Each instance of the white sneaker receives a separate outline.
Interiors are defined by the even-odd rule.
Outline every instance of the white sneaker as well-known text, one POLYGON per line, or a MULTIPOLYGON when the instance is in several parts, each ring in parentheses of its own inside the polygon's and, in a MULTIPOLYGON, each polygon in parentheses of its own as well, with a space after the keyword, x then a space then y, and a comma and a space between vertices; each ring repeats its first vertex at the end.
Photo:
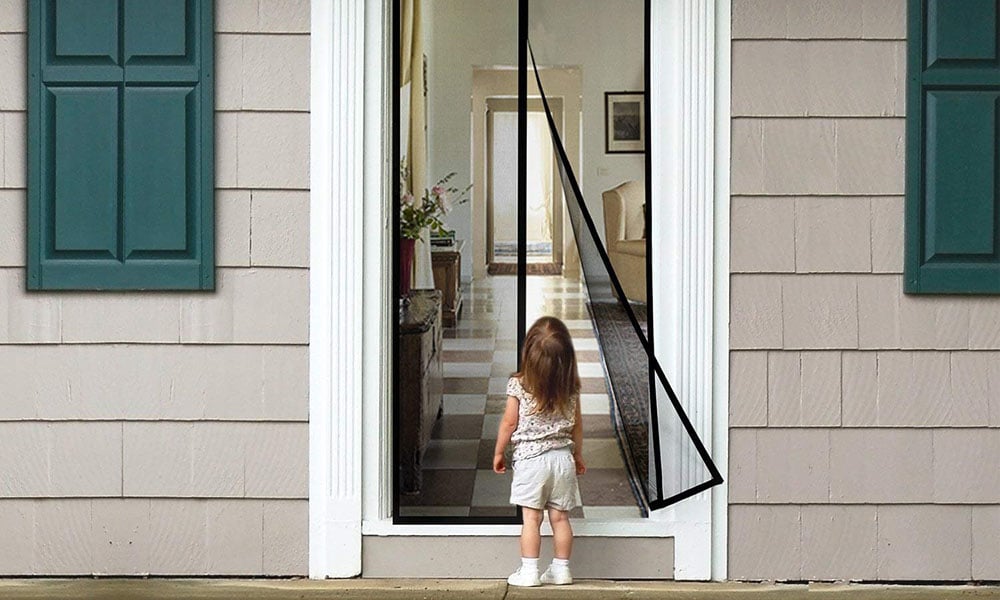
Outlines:
POLYGON ((573 580, 569 568, 559 569, 554 570, 551 566, 541 575, 540 580, 542 584, 563 585, 573 584, 573 580))
POLYGON ((521 587, 536 587, 541 585, 541 583, 537 569, 529 569, 522 566, 509 576, 507 580, 510 585, 521 587))

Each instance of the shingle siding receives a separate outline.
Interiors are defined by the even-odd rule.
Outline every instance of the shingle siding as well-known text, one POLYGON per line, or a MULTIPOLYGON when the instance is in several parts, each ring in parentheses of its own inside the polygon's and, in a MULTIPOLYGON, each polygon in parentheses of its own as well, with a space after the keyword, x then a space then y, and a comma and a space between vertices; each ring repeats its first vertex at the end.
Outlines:
POLYGON ((48 575, 127 574, 137 575, 150 573, 184 575, 203 572, 218 575, 252 575, 262 573, 296 573, 306 562, 307 513, 305 500, 246 500, 212 499, 193 500, 116 498, 96 499, 64 499, 0 501, 0 527, 8 536, 0 550, 0 575, 20 575, 26 573, 43 573, 48 575))
POLYGON ((0 457, 0 531, 15 532, 0 551, 0 575, 120 574, 305 575, 308 565, 308 325, 309 1, 221 0, 216 3, 216 135, 218 287, 214 293, 25 293, 25 0, 0 0, 0 255, 0 434, 5 450, 0 457))
POLYGON ((1000 297, 910 297, 902 292, 906 18, 905 0, 733 0, 733 13, 730 455, 730 578, 756 580, 950 580, 995 579, 1000 570, 994 539, 1000 529, 1000 481, 995 474, 1000 447, 1000 297))

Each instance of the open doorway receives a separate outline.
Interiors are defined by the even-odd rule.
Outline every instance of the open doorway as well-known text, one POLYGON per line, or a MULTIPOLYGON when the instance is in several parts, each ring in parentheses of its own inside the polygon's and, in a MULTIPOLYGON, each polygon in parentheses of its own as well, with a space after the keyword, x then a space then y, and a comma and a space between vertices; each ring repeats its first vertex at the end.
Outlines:
MULTIPOLYGON (((517 171, 517 70, 512 67, 473 68, 472 76, 471 167, 473 188, 471 192, 471 280, 481 280, 488 275, 516 274, 517 171)), ((576 281, 579 273, 578 253, 566 216, 564 197, 541 101, 535 83, 529 79, 527 91, 528 167, 528 242, 536 242, 534 256, 529 252, 527 274, 560 275, 576 281)), ((582 68, 574 66, 544 67, 552 89, 549 93, 550 108, 554 111, 562 139, 571 155, 580 157, 582 140, 582 68)))
MULTIPOLYGON (((490 275, 514 275, 517 271, 518 246, 517 235, 517 134, 518 116, 516 98, 489 98, 487 102, 486 127, 487 234, 486 241, 487 270, 490 275)), ((529 275, 561 275, 563 263, 562 190, 557 170, 546 118, 540 100, 530 99, 528 103, 527 128, 528 155, 553 158, 549 161, 541 160, 529 162, 527 176, 527 267, 529 275)), ((557 123, 562 124, 562 101, 557 98, 551 102, 557 123)))
MULTIPOLYGON (((673 469, 670 489, 664 493, 657 439, 681 439, 679 431, 658 428, 653 410, 662 395, 679 406, 661 372, 658 377, 668 393, 653 395, 652 367, 635 357, 651 353, 651 319, 638 323, 629 302, 641 303, 644 315, 647 294, 627 294, 606 257, 604 243, 642 250, 626 275, 647 290, 650 234, 644 234, 651 204, 645 183, 651 163, 641 147, 624 150, 610 146, 605 124, 617 121, 617 108, 586 102, 608 97, 607 89, 631 90, 617 95, 646 97, 642 45, 643 13, 635 10, 631 33, 610 36, 602 46, 589 38, 577 48, 564 38, 575 28, 539 26, 533 40, 545 65, 572 65, 538 68, 533 86, 522 61, 520 68, 475 66, 505 64, 510 47, 500 43, 498 55, 480 56, 450 36, 411 36, 404 55, 410 63, 410 81, 399 80, 393 163, 401 162, 398 186, 401 202, 394 220, 399 235, 415 240, 408 214, 420 212, 451 213, 432 223, 434 232, 450 244, 455 274, 461 272, 462 237, 472 234, 472 279, 462 278, 460 286, 409 286, 397 278, 394 371, 396 477, 392 515, 396 523, 460 522, 505 523, 517 516, 502 492, 510 483, 488 469, 507 380, 517 367, 517 354, 526 324, 543 313, 566 321, 576 343, 582 384, 580 402, 593 418, 583 450, 589 476, 580 482, 579 517, 600 519, 637 517, 654 504, 680 500, 692 488, 684 469, 673 469), (446 209, 451 203, 439 197, 456 175, 462 186, 471 179, 471 213, 446 209), (561 118, 545 107, 549 133, 546 137, 540 111, 526 106, 532 98, 539 99, 543 79, 548 98, 562 102, 561 118), (437 317, 448 293, 465 298, 464 313, 445 326, 437 317), (533 277, 526 264, 557 266, 558 246, 563 246, 562 273, 554 277, 533 277), (620 306, 631 323, 620 324, 613 315, 600 319, 596 311, 620 306), (494 277, 489 269, 508 264, 517 277, 494 277), (461 119, 464 108, 471 70, 471 119, 461 119), (612 343, 629 331, 641 349, 612 343), (421 179, 430 183, 448 171, 417 203, 421 179), (574 200, 562 227, 555 221, 570 205, 561 192, 574 200), (597 334, 597 321, 619 323, 597 334), (517 107, 503 108, 517 90, 517 107), (472 172, 462 177, 463 153, 472 172), (588 265, 585 278, 579 277, 579 263, 588 265), (557 169, 565 190, 555 189, 557 169), (635 190, 624 203, 621 190, 635 190), (400 153, 405 138, 411 153, 400 153), (586 71, 588 88, 581 86, 586 71)), ((432 17, 430 31, 450 31, 457 16, 452 7, 432 17)), ((398 252, 399 274, 411 274, 410 252, 398 252)), ((645 113, 633 111, 627 115, 644 131, 645 113)), ((546 3, 540 23, 557 24, 546 3)), ((702 485, 702 470, 694 464, 693 484, 702 485)), ((397 237, 393 248, 413 250, 397 237)), ((519 33, 523 51, 527 43, 523 28, 519 33)), ((683 456, 692 461, 701 458, 690 451, 683 456)))
MULTIPOLYGON (((319 85, 314 94, 311 210, 313 250, 310 363, 310 441, 310 577, 355 576, 362 572, 362 532, 367 544, 364 572, 368 576, 506 576, 508 567, 500 560, 517 532, 516 526, 476 526, 464 519, 447 528, 416 528, 394 520, 393 483, 397 476, 391 435, 395 396, 387 387, 393 364, 390 333, 395 317, 390 303, 362 302, 363 298, 389 297, 398 261, 392 251, 391 221, 394 193, 385 183, 394 166, 378 167, 377 147, 389 154, 390 103, 382 105, 389 69, 372 69, 372 61, 391 60, 393 35, 382 16, 394 3, 373 0, 361 20, 356 6, 335 4, 314 14, 314 83, 335 72, 334 87, 319 85), (360 99, 363 80, 366 108, 363 113, 342 100, 347 89, 360 99), (356 190, 363 176, 365 202, 343 202, 345 189, 356 190), (460 557, 428 566, 427 555, 460 557), (337 133, 330 144, 330 122, 337 133), (361 335, 367 342, 359 353, 361 335)), ((713 432, 712 443, 720 459, 726 459, 728 379, 729 60, 728 3, 722 0, 689 10, 680 3, 652 3, 652 79, 653 117, 650 138, 659 171, 653 180, 678 210, 654 212, 654 245, 659 265, 671 256, 695 278, 689 283, 662 289, 678 289, 678 307, 658 312, 662 332, 657 348, 679 356, 679 371, 696 374, 689 397, 698 410, 698 428, 713 432), (684 223, 694 228, 689 236, 676 235, 684 223), (708 252, 687 251, 708 240, 708 252), (684 316, 683 327, 674 327, 673 313, 684 316), (708 98, 708 104, 685 100, 694 97, 708 98)), ((628 522, 584 519, 573 526, 582 539, 594 541, 576 549, 582 560, 605 554, 610 546, 629 557, 630 577, 671 576, 681 579, 725 578, 727 504, 724 490, 708 498, 702 494, 659 513, 665 518, 628 522), (648 543, 663 537, 665 554, 650 554, 648 543)), ((497 37, 505 37, 502 0, 479 5, 462 1, 446 4, 462 27, 448 26, 438 55, 455 57, 452 63, 479 65, 511 64, 485 55, 497 37), (463 24, 479 20, 490 22, 489 37, 463 24), (463 53, 444 41, 462 42, 463 53)), ((438 137, 466 142, 430 172, 445 173, 462 164, 471 165, 468 133, 474 124, 467 116, 468 95, 445 93, 453 106, 442 106, 455 130, 438 137)), ((590 21, 619 22, 622 11, 615 2, 586 4, 590 21)), ((600 160, 566 149, 589 167, 583 178, 595 178, 598 189, 607 188, 600 160)), ((467 243, 462 264, 463 286, 477 266, 467 243)), ((472 241, 479 219, 471 219, 459 236, 472 241)), ((439 62, 440 70, 468 78, 456 64, 439 62)), ((661 268, 659 281, 669 280, 681 269, 661 268)), ((456 209, 455 215, 475 213, 471 204, 456 209)), ((430 72, 435 73, 435 54, 430 54, 430 72)), ((602 135, 601 127, 585 127, 602 135)))

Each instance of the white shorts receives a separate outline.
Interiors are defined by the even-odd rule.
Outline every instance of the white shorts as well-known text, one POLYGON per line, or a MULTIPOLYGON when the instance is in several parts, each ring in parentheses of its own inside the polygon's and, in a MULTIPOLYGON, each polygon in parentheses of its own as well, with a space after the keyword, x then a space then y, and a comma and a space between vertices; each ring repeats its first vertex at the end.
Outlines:
POLYGON ((554 508, 561 511, 569 511, 580 505, 575 463, 571 450, 567 447, 547 451, 537 456, 517 461, 512 466, 513 474, 510 499, 510 504, 536 509, 554 508))

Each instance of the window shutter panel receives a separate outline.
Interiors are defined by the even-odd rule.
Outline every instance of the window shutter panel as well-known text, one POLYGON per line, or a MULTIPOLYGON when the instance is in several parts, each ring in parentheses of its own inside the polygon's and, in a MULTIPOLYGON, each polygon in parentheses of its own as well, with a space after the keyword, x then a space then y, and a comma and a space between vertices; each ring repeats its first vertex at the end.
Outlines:
POLYGON ((909 0, 908 51, 905 289, 908 293, 1000 293, 1000 224, 998 210, 1000 192, 997 109, 1000 104, 1000 55, 998 51, 998 13, 996 0, 909 0))
POLYGON ((213 17, 211 0, 54 0, 29 3, 29 132, 28 289, 188 290, 214 288, 214 218, 213 17))

